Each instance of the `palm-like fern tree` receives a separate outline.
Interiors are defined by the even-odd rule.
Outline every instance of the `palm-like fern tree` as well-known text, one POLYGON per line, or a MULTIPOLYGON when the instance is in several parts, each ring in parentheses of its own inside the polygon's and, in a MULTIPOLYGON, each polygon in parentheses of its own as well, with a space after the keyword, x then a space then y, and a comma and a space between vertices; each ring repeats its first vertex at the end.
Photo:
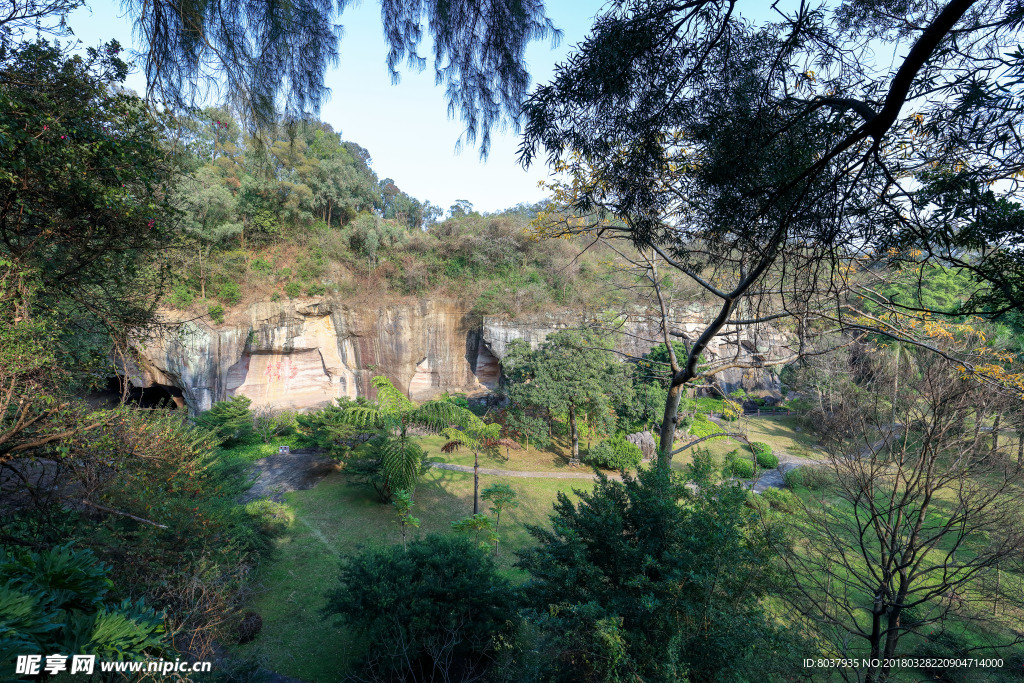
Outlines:
POLYGON ((470 411, 460 408, 465 413, 464 420, 458 427, 447 427, 440 432, 449 440, 441 449, 445 452, 450 452, 460 447, 470 448, 474 454, 474 478, 473 515, 479 514, 479 454, 482 449, 495 447, 501 444, 500 438, 501 424, 487 424, 470 411))
POLYGON ((411 440, 410 428, 419 428, 437 432, 465 423, 467 414, 473 417, 472 413, 447 401, 436 400, 418 404, 409 399, 384 376, 373 377, 372 383, 377 391, 377 401, 371 405, 350 407, 344 411, 343 420, 353 425, 378 431, 383 438, 378 444, 375 467, 378 481, 375 486, 381 499, 385 502, 390 501, 395 492, 402 490, 412 492, 422 464, 423 450, 411 440))

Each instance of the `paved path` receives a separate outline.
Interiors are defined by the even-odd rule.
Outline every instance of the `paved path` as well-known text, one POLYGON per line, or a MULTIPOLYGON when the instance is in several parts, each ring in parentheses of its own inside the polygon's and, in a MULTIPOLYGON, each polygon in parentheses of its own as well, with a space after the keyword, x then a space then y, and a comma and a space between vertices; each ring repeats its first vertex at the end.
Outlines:
MULTIPOLYGON (((517 471, 480 467, 478 473, 488 475, 527 478, 587 479, 592 480, 597 477, 592 471, 585 472, 517 471)), ((447 470, 472 473, 474 467, 438 462, 428 462, 429 467, 447 470)), ((621 480, 621 475, 614 473, 606 473, 609 479, 621 480)))

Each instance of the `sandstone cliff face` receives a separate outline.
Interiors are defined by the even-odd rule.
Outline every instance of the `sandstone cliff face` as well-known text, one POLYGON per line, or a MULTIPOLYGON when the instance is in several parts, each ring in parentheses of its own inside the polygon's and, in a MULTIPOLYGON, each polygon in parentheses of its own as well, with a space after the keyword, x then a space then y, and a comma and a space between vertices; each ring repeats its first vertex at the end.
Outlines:
MULTIPOLYGON (((161 385, 180 393, 190 411, 199 412, 232 395, 244 395, 256 404, 281 409, 307 409, 319 407, 339 397, 372 396, 371 377, 383 374, 415 400, 425 400, 445 391, 481 395, 495 388, 500 377, 500 361, 512 339, 525 339, 535 347, 554 331, 578 324, 578 317, 567 313, 513 321, 485 317, 482 321, 457 302, 441 300, 383 302, 374 308, 357 307, 330 297, 254 303, 227 324, 212 326, 202 322, 182 322, 173 333, 139 344, 139 362, 124 368, 129 380, 138 387, 161 385)), ((639 318, 626 323, 623 334, 617 335, 619 351, 639 357, 659 338, 649 323, 639 318)), ((727 392, 740 386, 750 389, 776 389, 777 378, 764 370, 724 372, 720 383, 727 392)), ((759 352, 757 340, 747 340, 739 351, 746 357, 759 352)), ((717 342, 712 354, 734 353, 725 341, 717 342)), ((686 325, 697 330, 697 322, 686 325)))
MULTIPOLYGON (((509 343, 516 339, 524 339, 535 348, 554 332, 578 325, 580 320, 576 316, 554 314, 534 317, 523 320, 509 320, 485 317, 482 326, 482 337, 489 354, 499 360, 504 357, 509 343)), ((787 338, 776 330, 764 329, 756 331, 740 330, 727 326, 720 335, 712 339, 705 354, 710 359, 734 359, 745 364, 767 360, 774 355, 785 353, 787 338)), ((613 324, 600 326, 613 334, 616 348, 623 358, 640 358, 657 344, 663 342, 663 336, 657 321, 639 312, 613 324)), ((776 368, 729 368, 715 375, 714 383, 724 394, 737 390, 778 392, 781 388, 776 368)), ((703 329, 703 321, 707 312, 694 307, 672 314, 679 330, 690 343, 696 341, 703 329)))

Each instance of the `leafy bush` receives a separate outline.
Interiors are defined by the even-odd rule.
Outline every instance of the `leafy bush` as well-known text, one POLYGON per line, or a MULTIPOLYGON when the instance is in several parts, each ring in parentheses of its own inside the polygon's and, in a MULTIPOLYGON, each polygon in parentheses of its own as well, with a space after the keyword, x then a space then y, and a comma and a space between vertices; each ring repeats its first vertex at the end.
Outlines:
POLYGON ((185 309, 193 303, 195 296, 191 289, 186 284, 178 284, 173 289, 169 299, 169 303, 176 308, 181 309, 185 309))
POLYGON ((305 291, 306 295, 311 296, 318 296, 322 295, 326 293, 326 288, 322 284, 316 283, 307 287, 305 291))
POLYGON ((300 296, 302 292, 302 285, 298 282, 293 281, 287 283, 284 288, 286 295, 290 298, 296 298, 300 296))
POLYGON ((768 488, 760 494, 762 499, 773 509, 788 513, 795 512, 799 507, 799 503, 796 497, 791 491, 772 488, 768 488))
POLYGON ((731 476, 743 479, 749 479, 753 478, 754 472, 754 466, 752 462, 745 458, 737 458, 730 463, 728 472, 731 476))
POLYGON ((731 421, 737 420, 743 413, 742 405, 740 403, 730 400, 725 400, 722 404, 722 417, 724 420, 731 421))
POLYGON ((225 319, 223 306, 219 304, 213 304, 208 307, 208 313, 213 321, 219 324, 223 323, 225 319))
POLYGON ((788 470, 783 476, 787 487, 792 490, 805 489, 815 491, 827 488, 830 484, 832 480, 832 474, 827 468, 811 465, 807 465, 788 470))
POLYGON ((499 635, 508 629, 509 619, 514 610, 513 591, 508 581, 498 574, 491 558, 466 537, 431 535, 423 539, 410 542, 406 551, 400 546, 368 549, 343 561, 337 588, 329 593, 325 614, 336 615, 364 640, 366 653, 358 666, 372 680, 434 680, 463 679, 459 674, 481 673, 499 635))
POLYGON ((251 269, 257 273, 266 274, 272 271, 272 264, 263 258, 255 258, 249 264, 251 269))
POLYGON ((250 438, 253 434, 253 415, 250 409, 251 401, 246 397, 238 395, 230 397, 228 400, 215 403, 211 408, 198 416, 195 421, 201 426, 213 430, 220 439, 222 444, 227 445, 237 444, 250 438))
POLYGON ((218 298, 229 305, 233 305, 238 303, 241 297, 241 292, 238 284, 230 280, 223 283, 218 290, 218 298))
POLYGON ((778 458, 773 454, 771 446, 763 442, 751 442, 750 445, 759 466, 766 469, 772 469, 778 466, 778 458))
POLYGON ((602 441, 592 448, 583 460, 587 463, 604 469, 623 470, 629 470, 637 468, 642 460, 642 451, 638 446, 626 440, 624 434, 619 433, 610 439, 602 441))
POLYGON ((17 654, 50 654, 57 653, 96 654, 102 659, 127 660, 163 651, 163 618, 142 602, 116 601, 108 594, 114 585, 107 577, 109 567, 97 561, 90 550, 75 550, 69 545, 38 552, 9 554, 0 547, 0 678, 14 681, 13 664, 17 654))
POLYGON ((295 433, 297 414, 293 411, 275 411, 268 406, 261 406, 251 411, 252 419, 252 432, 256 435, 265 443, 269 443, 279 436, 295 433))

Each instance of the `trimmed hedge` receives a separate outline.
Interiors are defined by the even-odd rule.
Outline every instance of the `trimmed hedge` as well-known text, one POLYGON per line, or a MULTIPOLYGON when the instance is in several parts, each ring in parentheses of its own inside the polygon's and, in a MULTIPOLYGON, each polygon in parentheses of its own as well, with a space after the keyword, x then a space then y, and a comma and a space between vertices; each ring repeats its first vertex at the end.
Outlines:
POLYGON ((750 445, 759 466, 766 469, 772 469, 778 466, 779 462, 777 456, 774 455, 770 446, 763 442, 751 442, 750 445))
POLYGON ((743 458, 739 458, 733 461, 732 461, 729 467, 732 476, 744 479, 749 479, 753 478, 754 472, 754 465, 750 460, 743 458))

